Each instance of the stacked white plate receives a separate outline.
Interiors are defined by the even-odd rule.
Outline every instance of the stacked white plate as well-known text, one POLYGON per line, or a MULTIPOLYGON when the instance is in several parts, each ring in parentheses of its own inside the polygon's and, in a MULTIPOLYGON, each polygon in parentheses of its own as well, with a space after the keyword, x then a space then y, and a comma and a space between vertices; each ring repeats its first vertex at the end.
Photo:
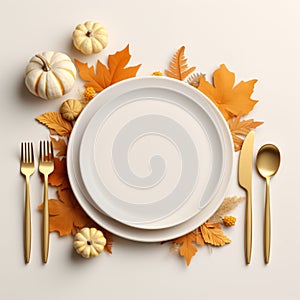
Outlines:
POLYGON ((214 104, 196 89, 180 81, 162 77, 151 77, 130 78, 113 85, 100 93, 87 105, 76 122, 69 140, 67 158, 68 174, 73 192, 81 206, 92 219, 108 231, 125 238, 138 241, 151 242, 167 240, 186 234, 205 222, 215 211, 221 203, 231 179, 233 159, 233 148, 231 135, 226 122, 214 104))

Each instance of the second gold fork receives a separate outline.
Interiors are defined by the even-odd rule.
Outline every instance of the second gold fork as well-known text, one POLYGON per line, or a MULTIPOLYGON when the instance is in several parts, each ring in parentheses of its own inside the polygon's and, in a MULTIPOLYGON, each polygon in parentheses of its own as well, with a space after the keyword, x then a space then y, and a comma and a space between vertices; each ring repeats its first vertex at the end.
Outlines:
POLYGON ((48 177, 54 170, 54 166, 53 147, 51 141, 40 141, 40 145, 39 166, 39 172, 44 175, 44 190, 43 213, 43 218, 42 241, 42 245, 43 263, 47 263, 48 258, 49 246, 49 221, 48 198, 48 177))

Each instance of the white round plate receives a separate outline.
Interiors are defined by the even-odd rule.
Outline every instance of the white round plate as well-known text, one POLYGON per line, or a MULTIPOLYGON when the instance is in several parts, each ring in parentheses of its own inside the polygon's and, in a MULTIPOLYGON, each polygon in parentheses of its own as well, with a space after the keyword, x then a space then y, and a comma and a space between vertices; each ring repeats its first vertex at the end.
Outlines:
MULTIPOLYGON (((191 231, 204 222, 211 216, 221 203, 231 178, 233 157, 233 147, 230 133, 224 119, 212 102, 194 88, 177 80, 159 77, 141 77, 120 82, 106 89, 88 104, 76 122, 69 140, 67 158, 68 173, 73 191, 79 202, 88 215, 103 227, 115 234, 132 240, 152 242, 170 239, 184 234, 191 231), (89 185, 89 192, 86 187, 88 175, 95 175, 96 185, 103 176, 98 165, 108 162, 107 167, 114 170, 112 162, 114 157, 113 150, 114 143, 126 126, 134 121, 142 121, 148 117, 156 117, 147 123, 151 124, 159 119, 163 122, 167 121, 171 127, 176 126, 187 136, 178 140, 172 136, 172 130, 160 133, 161 126, 149 130, 145 135, 130 128, 129 133, 134 133, 136 138, 125 143, 118 144, 124 151, 131 169, 142 178, 148 178, 152 170, 146 168, 147 164, 139 159, 135 160, 143 150, 146 150, 147 163, 149 168, 149 160, 154 155, 159 156, 165 168, 154 181, 146 184, 143 191, 152 186, 159 186, 168 176, 168 168, 178 177, 177 182, 171 175, 164 190, 166 197, 181 179, 182 170, 186 161, 186 155, 180 158, 187 138, 194 146, 193 162, 198 166, 194 168, 187 164, 195 176, 190 176, 193 186, 188 197, 175 199, 175 204, 168 202, 166 206, 158 204, 167 211, 157 213, 151 206, 156 203, 149 201, 150 197, 146 197, 145 203, 141 204, 138 197, 133 200, 127 201, 126 207, 137 207, 145 205, 151 208, 151 217, 144 212, 143 219, 125 224, 101 212, 99 208, 114 215, 119 209, 119 204, 115 205, 111 211, 98 200, 104 199, 91 197, 93 190, 93 185, 89 185), (201 185, 199 179, 204 177, 207 181, 199 190, 202 196, 208 193, 209 197, 190 197, 201 185), (93 166, 95 173, 89 173, 84 166, 84 161, 89 167, 93 166), (94 137, 88 150, 83 146, 94 137), (202 174, 201 166, 207 170, 209 175, 202 174), (199 133, 200 141, 195 137, 195 133, 199 133), (90 161, 85 160, 84 154, 89 156, 90 161), (154 149, 151 145, 159 146, 159 150, 154 149), (148 111, 142 110, 143 103, 148 111), (201 139, 205 146, 200 148, 201 139), (217 178, 209 176, 214 173, 217 178), (203 158, 202 153, 209 155, 203 158), (176 167, 171 166, 174 160, 176 167), (111 127, 111 139, 109 132, 111 127)), ((101 198, 103 184, 100 182, 101 198)), ((125 188, 129 178, 125 178, 125 188)), ((138 217, 138 213, 134 212, 134 218, 138 217)), ((161 189, 155 191, 160 195, 161 189)), ((124 221, 120 213, 120 220, 124 221)), ((115 178, 120 181, 119 175, 115 178)), ((131 186, 135 187, 136 181, 131 186)), ((125 133, 124 137, 129 138, 125 133)), ((99 192, 98 188, 94 191, 99 192)), ((131 213, 129 208, 129 217, 131 213)))
POLYGON ((95 113, 88 124, 82 138, 79 159, 82 178, 85 186, 92 199, 95 206, 110 217, 128 225, 141 228, 154 229, 173 226, 181 223, 192 217, 213 199, 216 191, 225 189, 223 178, 226 155, 222 143, 223 128, 219 124, 218 118, 214 115, 215 110, 199 92, 197 98, 191 97, 184 89, 176 90, 166 84, 162 86, 153 86, 152 81, 138 80, 138 84, 134 86, 127 82, 117 86, 117 93, 102 105, 95 113))

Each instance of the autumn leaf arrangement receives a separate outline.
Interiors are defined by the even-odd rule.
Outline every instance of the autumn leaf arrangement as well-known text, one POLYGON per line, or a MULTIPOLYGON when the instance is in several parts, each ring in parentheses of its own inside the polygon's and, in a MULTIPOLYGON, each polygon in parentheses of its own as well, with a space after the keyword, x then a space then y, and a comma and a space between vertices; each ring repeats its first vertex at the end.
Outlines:
MULTIPOLYGON (((251 119, 243 119, 252 110, 258 101, 251 98, 256 80, 242 81, 235 85, 235 74, 228 70, 224 63, 212 74, 212 84, 208 81, 205 75, 195 72, 196 67, 189 67, 185 55, 185 49, 183 45, 173 56, 170 62, 169 67, 165 72, 165 76, 180 80, 198 89, 208 97, 218 108, 228 123, 232 136, 235 151, 240 151, 244 138, 250 131, 262 124, 251 119)), ((112 253, 112 235, 91 220, 78 203, 71 189, 66 170, 66 161, 67 145, 75 120, 66 119, 61 112, 47 112, 35 118, 49 129, 55 152, 55 170, 49 177, 49 184, 57 189, 57 199, 50 199, 49 204, 49 214, 50 232, 58 232, 60 236, 74 235, 83 227, 95 227, 103 231, 107 241, 105 249, 108 253, 112 253)), ((226 215, 237 206, 244 198, 240 197, 227 197, 212 217, 192 232, 168 242, 171 244, 171 249, 184 258, 187 266, 198 250, 197 246, 205 246, 219 247, 232 242, 223 232, 223 226, 234 226, 236 219, 232 216, 226 215)), ((79 71, 79 76, 84 82, 84 90, 77 101, 81 102, 83 109, 86 104, 93 99, 96 94, 115 83, 128 78, 135 77, 141 65, 127 66, 130 60, 129 44, 124 49, 108 56, 107 65, 98 60, 95 67, 75 59, 75 63, 79 71)), ((163 76, 162 72, 154 72, 153 75, 163 76)))

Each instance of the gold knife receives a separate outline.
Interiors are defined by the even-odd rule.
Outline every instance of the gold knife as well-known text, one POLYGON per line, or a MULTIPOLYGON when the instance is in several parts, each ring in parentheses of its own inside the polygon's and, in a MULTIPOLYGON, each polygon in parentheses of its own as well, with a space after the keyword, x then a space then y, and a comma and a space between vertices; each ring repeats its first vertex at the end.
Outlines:
POLYGON ((245 189, 246 193, 246 203, 245 224, 245 254, 246 264, 249 264, 251 259, 252 243, 252 168, 254 138, 254 133, 255 132, 251 131, 246 137, 243 144, 240 154, 239 160, 238 177, 240 186, 245 189))

